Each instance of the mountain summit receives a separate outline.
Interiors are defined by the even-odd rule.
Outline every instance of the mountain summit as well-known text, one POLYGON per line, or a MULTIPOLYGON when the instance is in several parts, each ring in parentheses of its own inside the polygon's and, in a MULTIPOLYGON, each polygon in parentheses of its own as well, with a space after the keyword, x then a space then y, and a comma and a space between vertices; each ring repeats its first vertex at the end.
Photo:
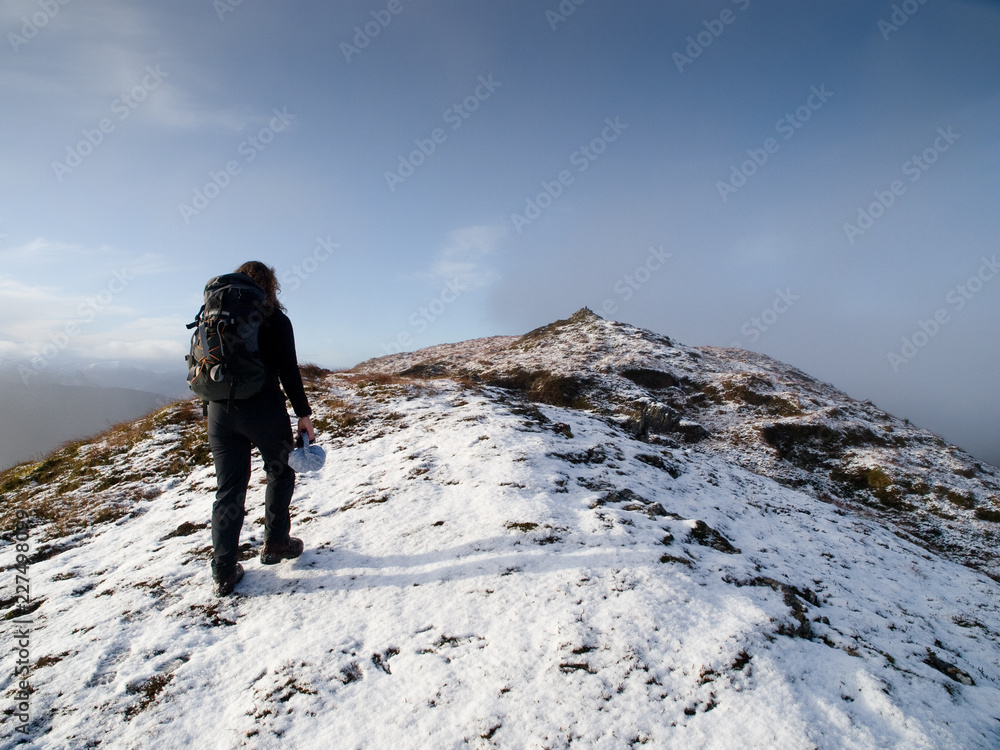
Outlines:
POLYGON ((697 445, 698 452, 713 455, 823 500, 849 505, 854 511, 879 518, 938 551, 1000 579, 1000 477, 996 468, 982 463, 933 434, 883 412, 869 402, 860 402, 796 369, 768 357, 740 349, 692 348, 646 330, 604 320, 585 307, 571 316, 517 337, 498 337, 440 346, 363 362, 356 370, 417 377, 455 377, 517 391, 533 401, 588 410, 642 440, 674 449, 697 445))
MULTIPOLYGON (((30 623, 29 722, 6 710, 9 737, 30 747, 409 748, 449 747, 984 748, 1000 746, 1000 615, 997 610, 998 472, 926 432, 767 357, 740 350, 688 347, 655 333, 603 319, 586 309, 524 335, 486 338, 373 359, 341 374, 303 367, 328 463, 319 474, 300 475, 293 504, 293 532, 307 543, 302 557, 270 568, 258 564, 263 485, 252 485, 242 539, 246 576, 233 597, 214 598, 208 564, 214 477, 198 407, 187 401, 0 475, 4 529, 29 518, 24 562, 10 543, 0 553, 10 581, 19 562, 30 582, 31 604, 4 599, 8 621, 30 623)), ((0 678, 10 706, 19 688, 10 668, 0 678)))

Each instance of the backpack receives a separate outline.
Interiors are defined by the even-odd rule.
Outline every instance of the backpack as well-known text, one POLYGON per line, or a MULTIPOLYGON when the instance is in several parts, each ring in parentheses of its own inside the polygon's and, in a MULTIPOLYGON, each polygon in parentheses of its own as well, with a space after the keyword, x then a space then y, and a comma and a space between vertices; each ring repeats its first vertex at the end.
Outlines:
POLYGON ((186 357, 188 368, 187 380, 192 391, 206 401, 219 401, 249 398, 260 391, 266 382, 266 368, 260 356, 258 336, 267 306, 266 293, 247 274, 231 273, 209 279, 204 291, 204 303, 193 322, 187 325, 188 329, 196 328, 191 337, 190 352, 186 357))

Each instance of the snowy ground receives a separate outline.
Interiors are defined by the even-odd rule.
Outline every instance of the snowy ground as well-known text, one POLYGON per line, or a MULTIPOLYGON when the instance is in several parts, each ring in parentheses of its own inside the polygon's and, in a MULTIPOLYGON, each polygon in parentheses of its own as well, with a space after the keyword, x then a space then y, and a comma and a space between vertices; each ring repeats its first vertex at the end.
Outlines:
POLYGON ((1000 472, 924 429, 886 413, 870 402, 857 400, 785 363, 746 350, 687 346, 657 333, 618 322, 604 320, 585 308, 569 317, 520 336, 494 337, 438 346, 371 360, 358 366, 363 372, 441 374, 482 380, 525 390, 539 400, 563 406, 582 406, 605 416, 635 424, 639 408, 646 408, 662 417, 658 437, 669 444, 697 441, 704 452, 817 497, 837 498, 857 513, 873 517, 959 562, 970 565, 1000 581, 1000 472), (564 379, 563 388, 552 376, 564 379))
MULTIPOLYGON (((364 389, 337 375, 329 387, 332 400, 353 405, 364 418, 340 437, 323 439, 329 460, 320 474, 298 478, 292 532, 306 540, 306 552, 297 560, 262 567, 257 559, 263 487, 254 480, 244 531, 246 577, 231 598, 214 598, 208 565, 214 472, 202 468, 181 482, 161 482, 162 495, 137 501, 136 511, 78 540, 78 545, 30 567, 33 596, 45 600, 32 615, 31 728, 23 747, 38 748, 625 748, 995 748, 1000 746, 1000 623, 997 582, 904 540, 874 521, 778 484, 695 448, 666 448, 639 441, 587 412, 519 403, 497 389, 470 390, 447 380, 364 389)), ((13 545, 0 551, 5 593, 12 585, 13 545)), ((0 688, 9 706, 16 688, 10 668, 0 674, 0 688)), ((4 748, 19 742, 12 717, 4 713, 4 748)), ((155 435, 125 458, 134 461, 164 436, 155 435)), ((334 408, 314 399, 320 418, 334 408)))

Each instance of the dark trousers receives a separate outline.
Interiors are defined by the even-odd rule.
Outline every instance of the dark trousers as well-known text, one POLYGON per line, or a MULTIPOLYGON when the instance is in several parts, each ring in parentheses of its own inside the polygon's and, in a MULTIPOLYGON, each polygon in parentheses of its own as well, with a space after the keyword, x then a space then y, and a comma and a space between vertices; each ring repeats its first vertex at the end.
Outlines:
POLYGON ((208 409, 208 436, 217 474, 217 492, 212 511, 213 573, 217 577, 227 575, 236 566, 240 533, 245 511, 245 498, 251 475, 251 447, 257 446, 266 468, 265 519, 264 540, 286 541, 289 537, 290 523, 289 508, 295 481, 295 473, 287 464, 288 454, 294 447, 289 417, 286 410, 283 394, 264 392, 250 399, 230 402, 210 402, 208 409))

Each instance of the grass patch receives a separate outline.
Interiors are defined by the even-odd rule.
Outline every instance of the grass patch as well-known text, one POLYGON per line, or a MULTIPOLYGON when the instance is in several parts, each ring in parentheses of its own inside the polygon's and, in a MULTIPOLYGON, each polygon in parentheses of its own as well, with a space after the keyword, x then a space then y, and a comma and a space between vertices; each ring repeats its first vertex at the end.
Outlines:
POLYGON ((976 503, 975 496, 970 492, 962 492, 939 484, 935 489, 946 499, 951 503, 966 510, 970 510, 976 508, 976 503))
POLYGON ((539 527, 539 524, 532 522, 509 522, 505 524, 506 529, 519 531, 523 533, 528 533, 539 527))
POLYGON ((632 368, 623 370, 619 373, 624 377, 641 387, 654 390, 664 389, 679 385, 678 379, 670 373, 662 371, 645 368, 632 368))
POLYGON ((304 382, 314 387, 319 385, 319 382, 332 373, 332 371, 322 367, 313 363, 304 363, 299 365, 299 371, 304 382))
POLYGON ((362 423, 365 416, 364 411, 355 404, 343 398, 331 396, 322 400, 321 404, 329 412, 321 416, 313 416, 312 421, 314 426, 318 431, 336 437, 343 437, 355 431, 362 423))
POLYGON ((519 368, 504 372, 494 371, 483 373, 481 377, 483 384, 522 393, 528 400, 557 406, 588 410, 592 406, 585 396, 585 392, 590 383, 590 379, 567 375, 560 375, 544 370, 530 371, 519 368))
POLYGON ((983 508, 976 508, 974 515, 978 520, 986 521, 996 523, 1000 523, 1000 511, 983 508))
POLYGON ((660 563, 677 563, 682 564, 690 568, 693 568, 693 562, 689 559, 664 553, 659 560, 660 563))
POLYGON ((728 379, 721 382, 721 396, 723 400, 762 408, 769 414, 780 417, 800 416, 804 413, 796 397, 764 392, 758 389, 770 388, 769 383, 755 376, 749 376, 744 382, 728 379))
POLYGON ((916 507, 904 500, 911 488, 909 483, 905 480, 897 480, 881 467, 855 467, 839 468, 832 470, 829 478, 839 483, 847 490, 848 494, 856 494, 860 492, 867 492, 881 504, 891 509, 909 511, 916 507))
POLYGON ((140 695, 138 702, 131 705, 125 710, 125 719, 128 721, 151 705, 171 680, 173 675, 156 675, 137 685, 127 687, 127 693, 140 695))

